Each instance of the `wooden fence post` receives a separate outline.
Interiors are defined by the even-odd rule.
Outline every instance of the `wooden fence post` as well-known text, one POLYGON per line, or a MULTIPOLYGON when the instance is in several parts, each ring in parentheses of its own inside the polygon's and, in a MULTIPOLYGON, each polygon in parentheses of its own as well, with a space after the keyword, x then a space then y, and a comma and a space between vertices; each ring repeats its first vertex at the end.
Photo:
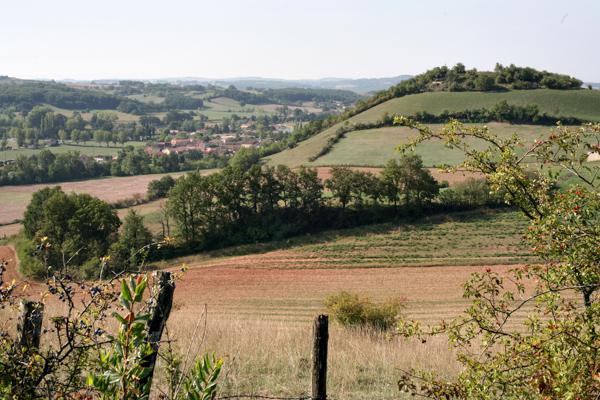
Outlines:
POLYGON ((327 365, 328 339, 328 315, 320 315, 315 318, 313 332, 314 337, 313 352, 312 379, 312 400, 326 400, 327 396, 326 391, 327 365))
POLYGON ((154 294, 150 308, 150 318, 146 324, 147 341, 152 347, 154 351, 142 362, 143 366, 150 369, 148 375, 140 379, 140 388, 149 392, 156 362, 159 347, 162 334, 172 307, 173 297, 175 286, 172 276, 170 272, 161 271, 156 274, 157 281, 154 294))
POLYGON ((17 323, 17 334, 16 343, 20 346, 30 349, 39 348, 42 323, 44 306, 42 303, 26 300, 22 300, 20 304, 20 312, 17 323))

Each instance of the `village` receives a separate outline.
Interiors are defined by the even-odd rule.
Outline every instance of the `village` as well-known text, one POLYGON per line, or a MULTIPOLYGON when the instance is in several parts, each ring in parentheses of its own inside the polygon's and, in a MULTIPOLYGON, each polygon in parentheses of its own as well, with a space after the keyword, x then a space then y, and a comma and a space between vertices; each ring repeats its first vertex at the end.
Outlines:
POLYGON ((211 126, 207 124, 204 128, 189 132, 182 130, 169 130, 166 140, 153 143, 147 145, 144 150, 149 156, 157 156, 175 154, 185 154, 193 151, 200 152, 206 155, 214 155, 221 156, 232 155, 242 148, 256 148, 271 144, 274 140, 274 136, 279 136, 286 135, 292 132, 292 127, 288 124, 274 124, 270 126, 269 132, 257 131, 255 124, 251 119, 239 125, 239 128, 234 131, 221 132, 217 125, 211 126), (168 140, 169 136, 173 138, 168 140))

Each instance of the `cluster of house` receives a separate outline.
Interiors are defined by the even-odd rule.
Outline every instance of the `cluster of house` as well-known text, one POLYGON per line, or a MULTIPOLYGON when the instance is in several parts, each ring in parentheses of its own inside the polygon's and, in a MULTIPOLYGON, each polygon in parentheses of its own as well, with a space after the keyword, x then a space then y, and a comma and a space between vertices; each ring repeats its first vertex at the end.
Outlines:
POLYGON ((241 148, 249 148, 258 147, 265 144, 265 140, 247 136, 241 136, 234 134, 218 134, 208 141, 192 137, 188 138, 175 138, 170 141, 162 142, 158 142, 145 147, 145 152, 151 156, 155 156, 175 154, 183 154, 192 151, 198 151, 204 154, 227 155, 233 154, 241 148))

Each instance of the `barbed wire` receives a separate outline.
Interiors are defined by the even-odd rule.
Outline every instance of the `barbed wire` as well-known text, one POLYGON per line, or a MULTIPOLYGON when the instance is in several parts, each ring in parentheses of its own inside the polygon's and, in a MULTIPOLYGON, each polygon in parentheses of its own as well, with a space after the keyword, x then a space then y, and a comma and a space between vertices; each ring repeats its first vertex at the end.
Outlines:
POLYGON ((220 400, 243 399, 254 399, 277 400, 311 400, 312 398, 311 396, 307 396, 303 395, 292 397, 281 397, 264 395, 250 394, 238 394, 236 395, 232 395, 216 397, 216 400, 220 400))

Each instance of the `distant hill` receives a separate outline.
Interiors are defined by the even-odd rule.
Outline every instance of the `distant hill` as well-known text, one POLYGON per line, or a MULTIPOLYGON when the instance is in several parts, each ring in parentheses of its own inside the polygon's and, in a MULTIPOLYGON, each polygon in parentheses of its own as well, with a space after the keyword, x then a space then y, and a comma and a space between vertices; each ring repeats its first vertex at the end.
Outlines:
POLYGON ((65 109, 82 110, 86 109, 115 110, 131 113, 141 113, 149 110, 149 106, 138 101, 92 89, 77 88, 53 81, 46 81, 24 80, 6 77, 0 77, 0 108, 14 107, 20 110, 29 110, 37 105, 46 104, 65 109))
MULTIPOLYGON (((357 79, 343 78, 302 79, 296 80, 280 79, 256 77, 246 77, 219 79, 212 79, 197 77, 163 78, 159 79, 141 80, 145 82, 160 83, 167 83, 187 86, 192 85, 214 85, 224 87, 232 85, 239 89, 285 89, 289 88, 312 89, 331 89, 346 90, 361 94, 365 94, 379 91, 387 89, 405 80, 412 78, 412 75, 400 75, 395 77, 373 78, 361 78, 357 79)), ((116 79, 99 79, 93 81, 95 84, 104 85, 114 85, 120 82, 116 79)), ((91 81, 63 80, 67 83, 90 83, 91 81)))
POLYGON ((403 81, 411 78, 411 75, 400 75, 395 77, 350 79, 340 78, 326 78, 310 80, 287 80, 254 78, 245 78, 226 80, 217 80, 210 83, 218 85, 233 85, 239 88, 258 88, 265 89, 288 88, 292 87, 297 88, 339 89, 342 90, 347 90, 362 94, 384 90, 403 81))

